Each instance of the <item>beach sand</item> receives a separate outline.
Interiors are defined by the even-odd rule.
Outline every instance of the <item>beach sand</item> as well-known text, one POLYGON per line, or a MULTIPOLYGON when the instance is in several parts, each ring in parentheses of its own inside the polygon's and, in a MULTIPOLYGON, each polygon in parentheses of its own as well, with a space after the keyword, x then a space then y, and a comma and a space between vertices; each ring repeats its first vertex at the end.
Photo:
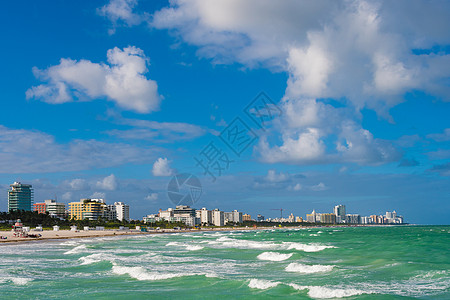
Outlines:
POLYGON ((27 237, 28 238, 14 237, 12 231, 0 231, 0 236, 8 238, 6 239, 0 239, 0 243, 17 242, 23 242, 38 241, 56 239, 88 238, 112 236, 131 235, 156 234, 182 232, 196 232, 221 231, 244 230, 255 229, 253 228, 245 228, 241 227, 239 228, 215 228, 193 229, 183 229, 179 230, 169 229, 151 230, 147 232, 143 232, 136 230, 120 230, 116 229, 96 230, 90 230, 86 231, 82 230, 73 231, 67 230, 53 231, 49 230, 39 231, 32 231, 28 234, 41 235, 39 238, 33 238, 27 237))

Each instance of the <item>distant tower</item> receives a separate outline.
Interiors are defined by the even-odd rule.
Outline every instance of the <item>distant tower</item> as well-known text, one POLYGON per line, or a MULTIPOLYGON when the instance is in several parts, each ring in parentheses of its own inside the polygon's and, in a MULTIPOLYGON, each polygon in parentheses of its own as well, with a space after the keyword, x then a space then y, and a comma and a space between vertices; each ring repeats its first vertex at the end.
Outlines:
POLYGON ((21 182, 15 182, 10 185, 10 189, 8 191, 8 212, 20 210, 30 211, 32 210, 33 196, 33 192, 32 185, 24 184, 19 183, 21 182))
POLYGON ((345 205, 338 205, 334 207, 334 213, 336 216, 336 222, 339 223, 343 222, 345 219, 346 213, 346 209, 345 205))

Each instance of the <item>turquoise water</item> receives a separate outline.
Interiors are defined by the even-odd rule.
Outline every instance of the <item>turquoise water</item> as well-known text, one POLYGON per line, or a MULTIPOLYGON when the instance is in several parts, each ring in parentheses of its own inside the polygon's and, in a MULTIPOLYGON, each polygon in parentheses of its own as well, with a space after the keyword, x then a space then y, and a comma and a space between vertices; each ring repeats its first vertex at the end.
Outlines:
POLYGON ((450 299, 450 226, 407 226, 399 227, 320 228, 310 229, 279 229, 275 230, 163 234, 153 235, 63 240, 56 241, 0 245, 0 299, 82 298, 116 299, 145 298, 221 299, 230 298, 253 299, 283 297, 302 299, 346 298, 351 299, 450 299))

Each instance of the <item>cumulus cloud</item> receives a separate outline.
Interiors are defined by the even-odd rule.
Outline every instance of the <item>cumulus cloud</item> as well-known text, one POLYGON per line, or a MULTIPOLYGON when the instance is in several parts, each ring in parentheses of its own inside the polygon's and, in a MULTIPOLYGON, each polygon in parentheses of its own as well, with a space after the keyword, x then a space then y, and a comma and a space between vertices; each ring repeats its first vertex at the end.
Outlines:
POLYGON ((67 185, 73 190, 80 190, 85 189, 88 185, 88 183, 83 179, 77 178, 69 181, 66 181, 67 185))
POLYGON ((38 78, 48 83, 35 86, 26 91, 27 99, 35 98, 51 104, 57 104, 75 101, 88 101, 105 98, 115 103, 124 109, 144 113, 152 112, 159 109, 161 98, 157 91, 158 87, 155 81, 147 79, 145 75, 148 71, 147 67, 149 60, 141 49, 132 46, 122 49, 114 48, 107 51, 107 63, 94 63, 88 60, 75 60, 63 58, 58 65, 52 66, 44 70, 33 67, 33 73, 38 78))
POLYGON ((286 181, 288 178, 289 180, 289 175, 281 172, 279 173, 275 172, 277 171, 275 170, 271 169, 273 170, 269 170, 267 176, 266 175, 266 180, 270 182, 279 182, 286 181))
POLYGON ((159 177, 170 176, 174 174, 174 170, 170 167, 171 160, 170 162, 167 158, 158 158, 153 165, 152 174, 159 177))
POLYGON ((114 174, 112 174, 96 182, 96 187, 100 189, 107 190, 116 190, 117 186, 117 182, 116 178, 114 174))
MULTIPOLYGON (((0 172, 15 173, 34 173, 61 172, 88 170, 94 168, 103 168, 121 165, 127 163, 149 163, 154 159, 157 148, 151 149, 138 147, 121 143, 108 143, 95 140, 74 140, 62 144, 56 142, 54 136, 38 131, 32 131, 20 129, 11 129, 0 125, 0 172)), ((76 179, 68 184, 71 189, 81 189, 84 183, 82 179, 76 179)))
POLYGON ((271 163, 279 162, 301 164, 336 162, 352 162, 360 164, 378 164, 398 160, 401 156, 391 143, 377 138, 361 125, 361 116, 358 112, 364 108, 374 109, 382 116, 390 120, 389 109, 405 100, 403 96, 407 91, 420 90, 437 96, 448 95, 450 91, 445 81, 450 75, 450 55, 431 49, 436 45, 449 45, 450 36, 441 29, 450 27, 450 4, 437 1, 417 1, 412 4, 408 1, 317 1, 221 0, 211 2, 207 0, 174 0, 166 7, 154 13, 151 26, 161 29, 167 29, 189 44, 197 46, 199 56, 211 59, 213 63, 239 63, 247 67, 264 67, 288 73, 287 89, 280 104, 284 112, 280 125, 272 132, 279 140, 263 135, 257 148, 263 161, 271 163), (332 98, 342 104, 334 106, 323 103, 322 98, 332 98), (341 106, 348 107, 348 111, 337 107, 341 106))
POLYGON ((448 14, 450 4, 437 1, 418 1, 413 5, 407 1, 347 1, 343 2, 329 1, 286 1, 280 2, 265 0, 236 1, 222 0, 212 2, 207 0, 174 0, 171 5, 156 12, 151 22, 152 27, 171 30, 188 43, 199 47, 198 55, 213 59, 217 63, 238 62, 247 66, 267 66, 274 69, 287 71, 289 76, 287 96, 298 96, 348 98, 359 107, 365 106, 380 109, 394 105, 402 100, 400 96, 407 90, 418 88, 434 92, 437 78, 444 78, 450 74, 448 56, 431 53, 415 55, 413 49, 430 47, 436 44, 449 44, 450 38, 441 28, 450 26, 448 14), (436 27, 420 23, 431 18, 436 27))
POLYGON ((133 11, 136 6, 137 6, 138 2, 137 0, 111 0, 110 2, 97 10, 98 14, 105 17, 111 21, 113 28, 109 29, 109 34, 114 34, 116 30, 116 27, 123 25, 129 26, 138 25, 144 20, 144 16, 138 14, 133 11))
POLYGON ((152 193, 148 195, 145 198, 145 200, 152 201, 152 202, 157 200, 158 198, 158 194, 156 193, 152 193))
POLYGON ((310 189, 314 191, 323 191, 328 189, 328 187, 322 182, 319 183, 319 184, 311 186, 310 189))

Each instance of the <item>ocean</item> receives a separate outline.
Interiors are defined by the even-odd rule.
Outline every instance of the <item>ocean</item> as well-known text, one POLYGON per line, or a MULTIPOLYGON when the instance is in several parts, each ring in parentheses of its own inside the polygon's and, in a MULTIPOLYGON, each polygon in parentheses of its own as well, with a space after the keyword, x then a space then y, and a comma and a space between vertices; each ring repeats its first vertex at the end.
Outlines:
POLYGON ((450 299, 450 226, 394 226, 386 227, 301 228, 248 231, 180 233, 62 240, 0 245, 0 299, 6 299, 168 299, 269 299, 281 297, 296 299, 450 299))

